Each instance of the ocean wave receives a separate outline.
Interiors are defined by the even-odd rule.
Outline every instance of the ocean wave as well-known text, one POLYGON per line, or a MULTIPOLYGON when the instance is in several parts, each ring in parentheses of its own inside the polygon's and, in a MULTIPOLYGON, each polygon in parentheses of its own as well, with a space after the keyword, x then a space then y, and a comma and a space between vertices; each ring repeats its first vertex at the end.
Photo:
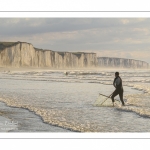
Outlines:
MULTIPOLYGON (((19 99, 8 98, 2 97, 4 98, 0 98, 0 101, 5 102, 8 106, 12 107, 16 107, 20 108, 27 109, 32 112, 41 117, 43 121, 44 122, 54 126, 61 127, 65 129, 71 130, 72 131, 81 132, 85 132, 94 131, 94 127, 92 125, 88 124, 82 124, 79 122, 78 121, 79 117, 78 119, 76 118, 75 121, 72 117, 73 121, 70 121, 71 119, 72 118, 68 119, 65 117, 69 115, 67 114, 70 114, 70 110, 69 109, 69 113, 67 109, 62 110, 54 109, 56 108, 48 109, 40 107, 36 107, 33 105, 27 104, 20 101, 17 100, 19 99)), ((78 117, 77 115, 75 116, 78 117)), ((73 109, 72 111, 74 111, 73 109)), ((78 111, 77 113, 79 113, 78 111)))
MULTIPOLYGON (((29 91, 30 95, 23 95, 17 97, 12 89, 10 97, 1 94, 1 98, 0 100, 6 103, 10 106, 23 108, 28 109, 38 115, 42 118, 44 122, 57 126, 69 129, 75 131, 87 132, 90 131, 103 131, 99 126, 100 121, 98 117, 94 120, 93 117, 95 117, 92 112, 96 111, 91 111, 90 114, 83 119, 82 117, 91 110, 95 109, 94 108, 84 107, 79 108, 74 106, 82 102, 83 99, 77 101, 78 97, 80 94, 75 97, 76 101, 73 103, 71 100, 72 107, 75 109, 60 107, 65 99, 65 97, 59 104, 59 101, 48 101, 50 109, 46 108, 48 104, 42 104, 45 99, 45 94, 39 96, 39 105, 36 104, 37 99, 36 98, 36 94, 32 99, 33 91, 29 91), (52 107, 50 106, 54 103, 58 103, 52 107), (89 116, 93 119, 88 120, 89 116), (73 116, 69 115, 73 113, 75 114, 73 116)), ((75 71, 71 73, 67 76, 64 75, 64 71, 57 72, 53 72, 29 72, 13 74, 2 74, 0 80, 6 79, 8 84, 9 83, 8 79, 13 80, 24 80, 39 81, 54 82, 82 83, 95 83, 93 84, 88 84, 89 92, 94 91, 91 87, 95 87, 95 85, 99 84, 112 85, 114 77, 114 72, 101 72, 101 75, 99 72, 95 72, 91 76, 92 72, 88 72, 88 75, 82 73, 78 76, 76 76, 75 71)), ((149 100, 150 86, 145 84, 141 85, 141 80, 138 80, 139 84, 133 82, 137 79, 130 80, 123 79, 123 86, 131 87, 138 90, 142 90, 141 94, 127 95, 126 99, 129 105, 127 105, 124 107, 119 107, 113 108, 120 111, 128 111, 133 112, 141 116, 150 116, 150 110, 148 106, 150 106, 149 100)), ((52 96, 48 96, 48 100, 51 99, 52 96)), ((57 96, 60 97, 59 92, 58 90, 57 96)), ((99 110, 95 113, 95 114, 99 114, 99 110)), ((36 85, 37 82, 31 82, 36 85)), ((35 86, 30 89, 34 90, 35 86)), ((26 92, 23 87, 22 91, 26 92)), ((47 89, 48 93, 51 88, 47 89)), ((149 81, 149 78, 144 81, 149 81)), ((103 88, 103 85, 98 86, 103 88)), ((91 105, 86 103, 85 103, 85 105, 91 105)), ((39 91, 42 93, 44 90, 39 91)), ((10 91, 6 93, 8 94, 11 92, 10 91)), ((13 82, 14 85, 17 82, 13 82)), ((73 90, 72 93, 76 93, 73 90)), ((84 87, 88 85, 85 84, 84 87)), ((77 89, 80 85, 76 87, 77 89)), ((84 95, 85 100, 87 100, 84 95)), ((62 91, 63 95, 65 95, 62 91)), ((68 105, 68 103, 65 104, 68 105)), ((68 86, 63 86, 66 87, 68 86)), ((57 88, 59 91, 58 87, 57 88)))
POLYGON ((118 110, 127 111, 135 112, 137 114, 143 117, 147 117, 150 118, 150 100, 149 102, 150 93, 144 93, 142 94, 138 94, 128 95, 126 96, 128 104, 127 106, 117 108, 118 110))
MULTIPOLYGON (((5 102, 8 106, 22 108, 27 109, 34 113, 42 118, 43 122, 48 123, 48 124, 60 127, 74 131, 85 132, 97 131, 96 130, 95 126, 90 120, 89 124, 88 122, 83 124, 78 122, 79 118, 78 119, 79 110, 72 110, 76 112, 74 117, 77 117, 72 119, 69 117, 70 111, 70 110, 66 109, 66 108, 58 110, 59 109, 54 107, 50 109, 48 109, 35 105, 28 104, 25 100, 22 101, 19 97, 13 98, 5 97, 5 96, 1 98, 0 97, 0 101, 1 101, 5 102)), ((115 109, 118 111, 122 111, 135 113, 140 116, 150 118, 150 109, 148 106, 150 105, 149 98, 150 95, 148 94, 136 94, 131 95, 128 95, 124 98, 127 98, 127 101, 126 106, 115 105, 114 109, 115 109), (140 101, 143 100, 143 102, 140 101)), ((81 108, 80 112, 82 110, 81 108)))

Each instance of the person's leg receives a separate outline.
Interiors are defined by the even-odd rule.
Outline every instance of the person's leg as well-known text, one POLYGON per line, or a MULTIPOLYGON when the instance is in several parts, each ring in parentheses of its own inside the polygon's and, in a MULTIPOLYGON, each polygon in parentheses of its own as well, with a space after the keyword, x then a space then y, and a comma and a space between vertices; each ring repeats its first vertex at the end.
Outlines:
POLYGON ((112 95, 111 97, 112 101, 113 103, 114 101, 114 97, 118 95, 119 94, 117 90, 115 90, 112 95))
POLYGON ((123 91, 120 91, 119 94, 120 99, 122 103, 122 105, 125 105, 123 99, 123 91))

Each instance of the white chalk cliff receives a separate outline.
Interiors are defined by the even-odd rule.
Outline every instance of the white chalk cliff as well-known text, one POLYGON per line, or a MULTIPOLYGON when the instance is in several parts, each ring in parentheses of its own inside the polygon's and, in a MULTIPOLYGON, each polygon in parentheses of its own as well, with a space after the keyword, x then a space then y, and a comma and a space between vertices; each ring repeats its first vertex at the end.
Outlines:
POLYGON ((97 65, 100 67, 113 67, 128 68, 149 68, 149 64, 146 62, 138 60, 131 59, 119 58, 103 57, 98 57, 97 60, 97 65))
POLYGON ((18 67, 42 67, 61 68, 74 68, 91 67, 95 67, 97 62, 96 53, 89 53, 79 52, 75 53, 67 52, 57 52, 50 50, 45 50, 34 48, 32 44, 23 42, 10 43, 8 42, 0 42, 0 66, 7 67, 7 66, 18 67))
POLYGON ((57 52, 50 50, 46 50, 35 48, 34 48, 32 44, 24 42, 18 42, 0 42, 0 66, 3 67, 39 67, 60 68, 80 68, 87 67, 85 68, 100 67, 112 67, 133 68, 149 68, 149 64, 143 61, 130 59, 119 58, 103 57, 98 57, 97 59, 96 53, 73 52, 57 52))

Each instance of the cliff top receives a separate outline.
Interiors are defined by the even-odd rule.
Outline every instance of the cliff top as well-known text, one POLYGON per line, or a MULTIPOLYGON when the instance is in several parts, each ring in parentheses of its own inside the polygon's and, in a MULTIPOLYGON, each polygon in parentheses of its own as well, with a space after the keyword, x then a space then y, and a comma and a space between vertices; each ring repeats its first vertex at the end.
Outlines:
POLYGON ((145 61, 133 59, 125 58, 112 57, 97 57, 97 59, 102 58, 117 59, 118 59, 131 60, 144 62, 148 64, 150 63, 145 62, 145 61))
POLYGON ((10 47, 16 45, 20 43, 25 43, 29 44, 31 43, 23 42, 17 41, 19 42, 0 42, 0 50, 2 50, 8 47, 10 47))
POLYGON ((90 53, 84 52, 75 52, 61 51, 57 51, 45 49, 35 48, 35 47, 33 48, 37 51, 50 51, 59 53, 60 55, 64 55, 66 53, 71 53, 76 55, 87 54, 97 54, 92 52, 91 53, 89 52, 90 53))
POLYGON ((0 50, 1 50, 7 47, 13 46, 16 42, 0 42, 0 50))
MULTIPOLYGON (((59 53, 60 55, 64 55, 66 53, 71 53, 78 56, 79 58, 81 55, 82 54, 97 54, 92 52, 91 53, 89 52, 70 52, 56 51, 46 49, 36 48, 35 47, 33 48, 37 51, 51 51, 59 53)), ((0 50, 2 50, 8 47, 14 46, 20 43, 22 43, 31 44, 31 43, 16 41, 18 42, 0 42, 0 50)))

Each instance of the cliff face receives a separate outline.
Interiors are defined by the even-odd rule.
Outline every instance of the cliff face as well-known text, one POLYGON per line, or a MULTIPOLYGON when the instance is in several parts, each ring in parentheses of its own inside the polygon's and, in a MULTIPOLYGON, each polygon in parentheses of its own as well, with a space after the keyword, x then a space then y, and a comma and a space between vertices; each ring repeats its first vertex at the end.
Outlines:
POLYGON ((101 67, 114 67, 129 68, 149 68, 149 64, 143 61, 131 59, 117 58, 103 57, 99 57, 97 58, 98 66, 101 67))
POLYGON ((120 58, 100 57, 97 58, 95 53, 87 53, 79 52, 75 53, 67 52, 57 52, 49 50, 44 50, 38 49, 33 47, 33 45, 29 43, 19 42, 13 43, 15 42, 0 42, 0 66, 3 67, 31 67, 40 67, 61 68, 73 68, 94 67, 111 67, 132 68, 149 68, 149 64, 143 61, 137 60, 120 58))
POLYGON ((94 53, 81 53, 61 52, 57 52, 49 50, 41 50, 33 47, 32 44, 20 42, 16 42, 18 43, 4 43, 6 44, 0 43, 0 66, 4 66, 21 67, 43 67, 62 68, 73 68, 91 67, 95 67, 97 62, 96 54, 94 53))

